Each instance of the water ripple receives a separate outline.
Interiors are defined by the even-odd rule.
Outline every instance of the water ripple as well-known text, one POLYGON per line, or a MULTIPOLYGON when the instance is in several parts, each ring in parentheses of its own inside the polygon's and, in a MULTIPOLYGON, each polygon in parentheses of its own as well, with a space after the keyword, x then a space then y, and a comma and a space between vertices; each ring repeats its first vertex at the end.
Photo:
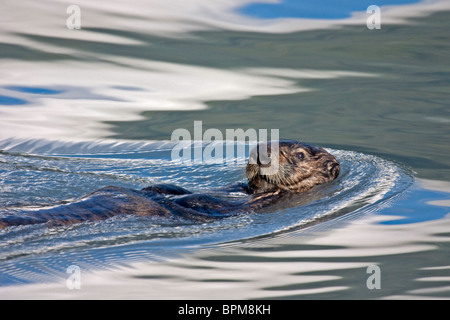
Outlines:
MULTIPOLYGON (((164 252, 212 246, 233 246, 249 239, 259 240, 276 235, 282 239, 285 235, 344 216, 368 213, 379 210, 394 197, 402 193, 414 181, 408 169, 394 163, 372 156, 344 150, 330 150, 341 163, 341 176, 329 185, 317 187, 291 208, 275 208, 263 214, 250 214, 227 218, 217 222, 200 224, 183 221, 148 217, 120 216, 98 222, 89 222, 70 226, 50 228, 39 225, 17 227, 0 231, 0 263, 7 269, 7 265, 25 265, 25 261, 45 261, 58 253, 58 260, 65 261, 76 254, 80 262, 93 255, 107 265, 122 261, 124 256, 144 259, 156 255, 165 256, 164 252)), ((2 206, 12 208, 22 205, 59 203, 88 193, 107 185, 114 185, 137 189, 156 182, 174 183, 193 190, 201 191, 242 181, 245 163, 241 159, 237 163, 205 164, 176 163, 170 160, 170 142, 92 143, 27 142, 19 143, 10 141, 9 147, 5 145, 2 152, 0 183, 4 196, 0 201, 2 206), (17 190, 20 190, 21 197, 17 200, 17 190)), ((318 257, 322 254, 333 256, 358 255, 357 251, 346 251, 342 253, 335 251, 331 252, 317 251, 318 257)), ((292 258, 301 257, 295 252, 288 252, 292 258)), ((15 281, 11 273, 4 282, 15 281)), ((420 250, 416 246, 402 250, 420 250)), ((371 255, 370 250, 358 254, 371 255)))

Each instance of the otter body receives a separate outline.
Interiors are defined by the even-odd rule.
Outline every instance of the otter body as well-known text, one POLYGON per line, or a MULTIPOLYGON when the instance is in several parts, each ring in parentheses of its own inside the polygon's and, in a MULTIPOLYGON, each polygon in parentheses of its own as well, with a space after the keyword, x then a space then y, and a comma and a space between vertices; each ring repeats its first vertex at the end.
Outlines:
POLYGON ((45 223, 50 226, 59 225, 65 225, 89 221, 103 220, 117 215, 132 214, 146 216, 157 216, 170 218, 179 217, 195 221, 206 222, 246 212, 256 212, 282 200, 302 193, 317 185, 334 180, 339 174, 340 166, 337 160, 324 149, 292 140, 280 140, 275 143, 260 144, 251 152, 249 161, 246 168, 247 184, 235 185, 232 191, 240 191, 246 195, 238 200, 233 200, 207 194, 194 194, 183 188, 168 184, 159 184, 140 190, 135 190, 118 187, 105 187, 84 197, 77 201, 67 204, 30 210, 20 210, 0 215, 0 229, 11 226, 45 223), (263 155, 270 156, 270 162, 262 161, 263 155))

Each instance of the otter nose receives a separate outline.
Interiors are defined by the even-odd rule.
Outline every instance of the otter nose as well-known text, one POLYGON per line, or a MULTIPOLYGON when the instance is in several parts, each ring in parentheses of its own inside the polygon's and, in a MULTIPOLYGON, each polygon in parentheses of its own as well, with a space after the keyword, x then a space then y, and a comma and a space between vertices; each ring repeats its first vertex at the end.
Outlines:
POLYGON ((337 178, 340 172, 340 165, 338 162, 334 161, 328 161, 327 165, 327 169, 330 176, 334 178, 337 178))

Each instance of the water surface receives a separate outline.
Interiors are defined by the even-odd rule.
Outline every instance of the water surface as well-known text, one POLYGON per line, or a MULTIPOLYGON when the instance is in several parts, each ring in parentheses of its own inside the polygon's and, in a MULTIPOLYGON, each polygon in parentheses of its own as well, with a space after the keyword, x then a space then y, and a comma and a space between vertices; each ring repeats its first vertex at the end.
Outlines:
POLYGON ((81 0, 82 30, 69 30, 66 26, 66 5, 56 2, 43 3, 4 1, 5 19, 0 22, 0 206, 3 212, 21 207, 57 204, 110 185, 139 189, 153 183, 174 183, 198 192, 244 180, 245 155, 226 163, 179 164, 170 159, 172 131, 181 127, 193 132, 194 121, 202 120, 204 131, 215 127, 225 134, 226 129, 280 129, 280 136, 326 147, 342 162, 343 170, 338 180, 309 194, 307 200, 291 208, 276 209, 261 215, 250 214, 206 224, 120 216, 106 221, 54 228, 27 226, 0 231, 0 297, 5 298, 235 298, 332 298, 448 298, 450 293, 448 256, 450 191, 449 128, 450 57, 448 29, 450 10, 447 1, 384 1, 382 5, 382 29, 367 30, 365 8, 353 1, 342 7, 332 7, 320 1, 308 10, 300 6, 286 17, 285 11, 293 2, 266 4, 237 0, 181 3, 172 1, 126 4, 111 2, 108 7, 81 0), (82 290, 68 290, 66 268, 74 264, 82 269, 82 290), (366 283, 369 265, 379 265, 381 272, 381 289, 370 290, 366 283), (268 17, 261 9, 266 6, 278 6, 268 17))

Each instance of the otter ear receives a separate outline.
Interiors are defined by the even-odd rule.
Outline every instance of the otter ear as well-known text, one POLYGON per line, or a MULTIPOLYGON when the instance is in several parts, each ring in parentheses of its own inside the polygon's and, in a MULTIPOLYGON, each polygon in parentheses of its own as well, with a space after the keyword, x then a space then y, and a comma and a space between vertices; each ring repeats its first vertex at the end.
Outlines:
POLYGON ((317 154, 323 153, 327 153, 325 152, 327 151, 322 148, 314 146, 308 146, 308 148, 310 152, 311 155, 314 156, 317 154))

